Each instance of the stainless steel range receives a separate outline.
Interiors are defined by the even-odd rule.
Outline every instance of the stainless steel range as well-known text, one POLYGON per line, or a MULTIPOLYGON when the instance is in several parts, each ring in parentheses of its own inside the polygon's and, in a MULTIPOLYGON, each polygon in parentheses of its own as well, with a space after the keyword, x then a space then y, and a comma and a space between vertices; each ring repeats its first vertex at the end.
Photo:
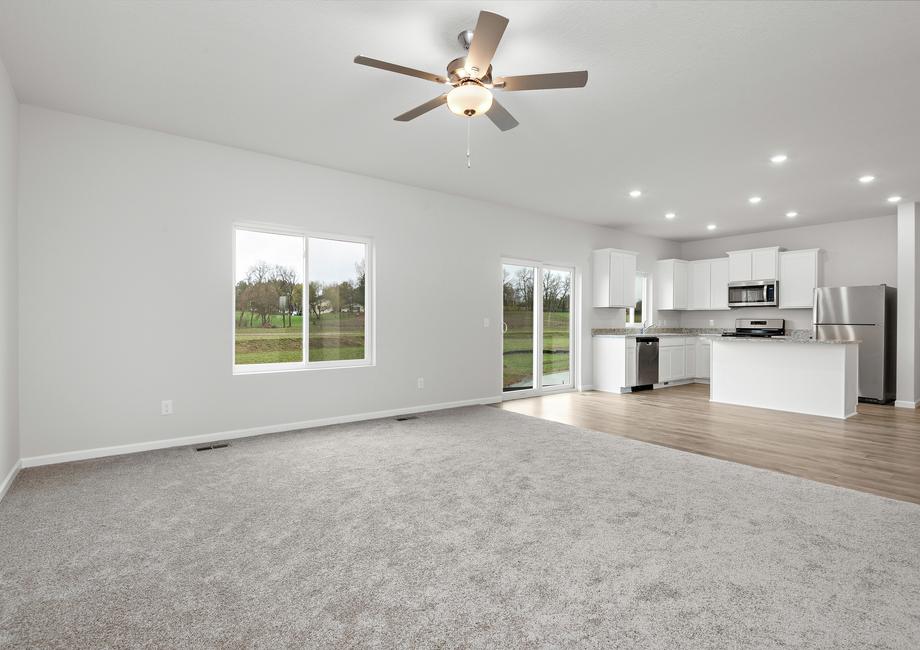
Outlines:
POLYGON ((723 332, 722 337, 768 338, 774 336, 785 336, 785 323, 784 319, 735 319, 736 326, 734 332, 723 332))

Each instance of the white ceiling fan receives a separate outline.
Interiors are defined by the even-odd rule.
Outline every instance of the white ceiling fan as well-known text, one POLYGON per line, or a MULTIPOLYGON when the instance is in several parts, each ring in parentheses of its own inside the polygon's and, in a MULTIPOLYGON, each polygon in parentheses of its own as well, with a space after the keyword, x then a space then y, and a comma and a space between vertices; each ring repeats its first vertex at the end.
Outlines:
POLYGON ((450 90, 394 118, 397 121, 410 121, 446 103, 452 113, 470 118, 485 114, 502 131, 509 130, 520 124, 493 95, 493 90, 514 91, 584 87, 587 81, 588 71, 580 71, 501 77, 493 77, 492 60, 509 21, 504 16, 481 10, 475 30, 461 32, 458 39, 468 51, 467 55, 455 59, 447 64, 447 77, 363 56, 354 57, 356 63, 453 86, 450 90))

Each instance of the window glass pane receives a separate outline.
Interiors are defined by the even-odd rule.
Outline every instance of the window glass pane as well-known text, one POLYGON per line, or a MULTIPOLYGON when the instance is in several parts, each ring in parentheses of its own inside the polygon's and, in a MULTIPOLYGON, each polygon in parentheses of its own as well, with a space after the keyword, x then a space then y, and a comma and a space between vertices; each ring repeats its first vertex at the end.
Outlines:
POLYGON ((637 275, 635 283, 636 300, 633 318, 633 323, 643 323, 643 307, 645 292, 646 280, 646 276, 637 275))
POLYGON ((309 362, 365 359, 366 255, 366 244, 318 238, 309 238, 308 247, 309 307, 309 362))
POLYGON ((507 391, 529 389, 534 387, 533 367, 534 357, 534 268, 505 264, 503 270, 503 387, 507 391))
POLYGON ((303 237, 236 229, 236 264, 235 275, 236 287, 235 364, 259 364, 303 361, 303 333, 301 312, 303 284, 303 237))
POLYGON ((543 350, 542 354, 543 374, 543 386, 554 386, 567 385, 571 382, 570 373, 570 310, 571 272, 545 269, 543 273, 543 350))

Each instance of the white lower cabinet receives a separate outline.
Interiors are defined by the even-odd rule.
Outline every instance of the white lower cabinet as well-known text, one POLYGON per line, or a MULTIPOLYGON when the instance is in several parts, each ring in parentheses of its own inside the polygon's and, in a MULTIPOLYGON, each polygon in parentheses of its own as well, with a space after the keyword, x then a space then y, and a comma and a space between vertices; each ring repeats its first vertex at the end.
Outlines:
MULTIPOLYGON (((594 336, 593 341, 594 384, 596 390, 608 392, 626 392, 637 384, 637 347, 635 338, 624 336, 594 336)), ((659 384, 709 377, 711 341, 707 337, 659 336, 659 384)))
POLYGON ((695 377, 703 379, 709 379, 711 374, 711 365, 710 361, 711 357, 711 339, 707 337, 699 337, 696 347, 696 373, 695 377))
POLYGON ((670 380, 671 368, 669 350, 665 348, 659 348, 659 383, 663 383, 670 380))
POLYGON ((594 388, 599 391, 612 392, 623 392, 636 384, 636 341, 635 337, 613 336, 596 336, 592 338, 593 346, 594 388))
POLYGON ((687 378, 686 349, 684 345, 668 349, 670 360, 670 371, 671 373, 670 380, 677 380, 687 378))
POLYGON ((625 386, 631 387, 637 385, 637 349, 635 339, 630 340, 632 341, 627 341, 625 359, 626 366, 625 371, 625 386))
POLYGON ((685 373, 685 377, 690 379, 698 377, 697 370, 697 348, 700 340, 696 338, 688 338, 684 349, 685 354, 684 354, 686 366, 685 373))
POLYGON ((694 345, 695 337, 661 336, 659 342, 659 383, 682 380, 693 376, 688 372, 687 348, 694 345))

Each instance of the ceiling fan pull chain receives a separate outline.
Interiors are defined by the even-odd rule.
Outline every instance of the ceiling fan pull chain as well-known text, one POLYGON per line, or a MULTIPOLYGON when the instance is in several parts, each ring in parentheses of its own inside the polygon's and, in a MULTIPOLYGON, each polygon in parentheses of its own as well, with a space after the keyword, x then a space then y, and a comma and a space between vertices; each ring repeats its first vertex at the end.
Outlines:
POLYGON ((471 168, 470 149, 471 149, 470 145, 471 135, 470 137, 471 129, 471 124, 472 118, 468 116, 467 121, 467 150, 466 154, 467 160, 467 168, 471 168))

